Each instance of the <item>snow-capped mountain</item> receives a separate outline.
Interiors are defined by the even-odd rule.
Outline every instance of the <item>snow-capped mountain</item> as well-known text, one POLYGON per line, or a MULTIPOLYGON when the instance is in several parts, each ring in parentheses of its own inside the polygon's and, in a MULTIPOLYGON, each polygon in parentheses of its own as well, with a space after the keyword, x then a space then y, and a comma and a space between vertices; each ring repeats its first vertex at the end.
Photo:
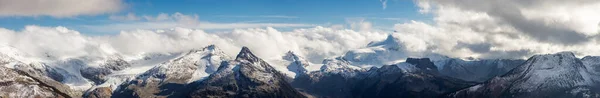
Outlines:
MULTIPOLYGON (((399 38, 395 37, 400 35, 391 34, 384 40, 371 42, 364 48, 352 50, 349 51, 343 55, 334 59, 326 59, 323 64, 325 65, 325 70, 332 69, 335 71, 343 71, 346 69, 338 70, 337 67, 348 67, 356 69, 356 67, 364 68, 375 67, 379 67, 385 65, 404 65, 399 67, 405 71, 410 71, 414 69, 414 67, 404 61, 408 57, 405 51, 405 47, 399 38), (351 66, 327 66, 329 62, 340 62, 340 64, 332 64, 335 65, 353 65, 351 66)), ((452 58, 437 54, 429 53, 431 54, 422 54, 422 57, 426 58, 430 58, 441 74, 443 75, 468 81, 482 82, 496 76, 502 75, 514 68, 525 60, 492 59, 474 60, 464 60, 460 58, 452 58)))
POLYGON ((469 86, 473 83, 440 75, 435 65, 427 58, 420 59, 408 58, 406 63, 402 63, 394 65, 385 65, 379 68, 375 67, 371 67, 367 72, 367 70, 355 67, 339 59, 326 61, 321 71, 312 72, 308 75, 297 78, 292 83, 294 86, 314 96, 321 97, 403 97, 437 97, 443 94, 469 86))
POLYGON ((291 83, 294 87, 299 89, 314 96, 321 97, 351 97, 350 90, 351 92, 351 85, 355 83, 354 77, 358 75, 363 72, 367 70, 354 66, 350 65, 348 62, 340 58, 334 59, 328 59, 324 60, 322 65, 319 71, 314 71, 307 74, 309 75, 303 75, 294 79, 295 80, 291 83))
POLYGON ((369 43, 366 48, 351 50, 345 53, 341 58, 347 61, 352 65, 361 66, 361 67, 380 66, 388 64, 394 64, 400 62, 399 60, 404 60, 407 56, 405 52, 403 50, 405 47, 401 44, 399 40, 392 35, 394 34, 390 34, 385 40, 381 41, 377 41, 369 43))
POLYGON ((503 75, 514 68, 523 63, 526 60, 514 59, 516 60, 504 59, 489 59, 469 61, 464 60, 455 58, 449 58, 445 59, 436 61, 437 62, 444 62, 442 63, 438 63, 439 71, 443 75, 464 80, 469 81, 479 82, 483 82, 491 78, 498 76, 503 75))
POLYGON ((310 63, 307 59, 291 51, 288 51, 280 58, 266 60, 269 64, 274 65, 271 67, 273 67, 277 70, 282 73, 289 78, 290 78, 290 80, 300 76, 308 74, 310 72, 314 71, 318 71, 322 64, 314 64, 310 63))
POLYGON ((306 68, 310 66, 309 62, 302 57, 299 56, 291 51, 289 51, 286 55, 281 58, 283 59, 290 62, 288 66, 287 67, 288 71, 294 72, 295 73, 294 77, 298 77, 300 75, 304 75, 310 71, 306 68))
POLYGON ((223 64, 215 73, 210 75, 206 80, 198 83, 199 87, 190 94, 191 97, 255 97, 284 98, 301 98, 306 97, 297 91, 285 80, 285 76, 266 62, 252 54, 249 48, 243 47, 237 56, 235 60, 223 64))
POLYGON ((451 97, 486 97, 490 98, 505 97, 516 97, 520 98, 541 97, 600 97, 600 83, 598 80, 600 76, 592 74, 594 72, 589 71, 587 66, 594 66, 588 63, 594 62, 593 58, 586 58, 585 60, 588 64, 581 62, 583 61, 575 57, 573 53, 569 52, 561 52, 556 54, 536 55, 530 58, 523 64, 513 69, 505 75, 498 77, 496 77, 481 84, 470 87, 448 95, 451 97))
POLYGON ((385 40, 370 43, 367 47, 350 51, 340 56, 323 60, 321 64, 311 63, 301 56, 291 51, 286 53, 281 57, 272 58, 266 61, 252 54, 248 48, 243 47, 234 60, 214 45, 184 52, 168 53, 144 53, 137 56, 123 56, 116 54, 90 57, 56 58, 50 55, 46 58, 32 58, 16 49, 6 46, 0 47, 0 71, 6 74, 19 77, 0 79, 0 94, 17 97, 28 97, 32 96, 53 97, 67 96, 74 97, 104 98, 113 97, 274 97, 426 97, 600 97, 600 57, 594 56, 589 56, 579 59, 569 52, 534 56, 527 60, 487 59, 466 60, 459 58, 452 58, 436 54, 423 54, 423 58, 407 58, 403 52, 405 48, 397 37, 391 35, 385 40), (5 89, 25 86, 29 89, 18 89, 22 91, 34 91, 39 93, 29 95, 5 89), (476 81, 481 84, 474 85, 476 81))
POLYGON ((177 88, 189 83, 203 79, 207 77, 211 74, 217 71, 222 62, 225 61, 231 60, 228 56, 215 46, 213 44, 202 49, 196 50, 192 50, 185 54, 179 57, 169 61, 160 64, 153 68, 152 68, 136 77, 135 79, 125 83, 121 85, 116 91, 119 96, 126 95, 131 95, 135 94, 138 97, 152 97, 167 96, 163 94, 155 94, 158 93, 163 93, 160 91, 165 91, 161 87, 165 86, 169 86, 174 87, 172 89, 179 89, 177 88))

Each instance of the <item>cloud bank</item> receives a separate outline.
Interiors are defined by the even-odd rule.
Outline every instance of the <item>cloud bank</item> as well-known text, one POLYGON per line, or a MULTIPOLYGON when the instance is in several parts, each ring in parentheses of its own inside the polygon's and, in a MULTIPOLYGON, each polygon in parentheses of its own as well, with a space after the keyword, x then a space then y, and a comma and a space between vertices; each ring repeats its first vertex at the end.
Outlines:
POLYGON ((34 17, 41 16, 64 17, 70 17, 82 15, 94 15, 107 13, 116 12, 124 8, 125 4, 120 0, 0 0, 0 17, 5 16, 3 17, 12 16, 19 16, 34 17))
MULTIPOLYGON (((341 55, 348 50, 362 48, 372 41, 383 40, 389 33, 373 29, 372 24, 364 19, 347 19, 348 25, 332 25, 328 27, 303 24, 269 23, 215 23, 200 21, 198 15, 185 15, 180 13, 137 16, 132 13, 121 16, 115 16, 111 19, 119 21, 130 21, 111 24, 87 26, 89 28, 99 30, 113 30, 120 33, 115 35, 97 36, 85 36, 76 31, 61 27, 50 27, 28 26, 22 31, 0 29, 0 45, 16 48, 35 58, 43 58, 50 55, 58 59, 86 56, 102 56, 118 54, 126 56, 135 56, 143 53, 160 52, 179 52, 202 47, 212 44, 222 48, 228 55, 235 55, 241 46, 248 46, 262 58, 280 58, 283 53, 290 50, 309 58, 311 62, 318 63, 324 58, 341 55), (303 27, 284 32, 275 29, 275 27, 303 27), (207 32, 206 29, 234 29, 230 31, 207 32)), ((400 40, 405 52, 412 54, 418 54, 435 53, 455 57, 496 58, 526 58, 534 54, 553 53, 564 51, 573 51, 580 56, 587 55, 600 55, 600 41, 599 37, 600 11, 600 1, 594 0, 505 0, 501 1, 459 0, 416 0, 417 5, 421 8, 418 12, 434 15, 433 22, 412 21, 397 24, 393 27, 397 32, 391 35, 400 40)))
POLYGON ((388 33, 376 32, 358 32, 353 30, 343 29, 335 29, 319 26, 311 28, 297 29, 287 32, 282 32, 270 27, 264 28, 237 29, 226 32, 206 32, 200 29, 178 28, 159 30, 139 30, 123 31, 117 35, 103 36, 88 36, 82 35, 77 31, 72 30, 62 27, 51 27, 27 26, 23 31, 16 31, 5 29, 0 29, 0 46, 14 47, 32 58, 47 59, 63 59, 81 57, 89 57, 91 58, 115 55, 122 55, 126 57, 133 57, 145 53, 162 53, 187 51, 191 49, 199 49, 214 43, 228 54, 234 56, 243 45, 253 49, 257 55, 266 59, 273 58, 279 58, 288 51, 293 51, 310 58, 311 61, 317 63, 321 62, 323 58, 339 55, 350 49, 354 49, 364 47, 369 41, 383 39, 388 33))

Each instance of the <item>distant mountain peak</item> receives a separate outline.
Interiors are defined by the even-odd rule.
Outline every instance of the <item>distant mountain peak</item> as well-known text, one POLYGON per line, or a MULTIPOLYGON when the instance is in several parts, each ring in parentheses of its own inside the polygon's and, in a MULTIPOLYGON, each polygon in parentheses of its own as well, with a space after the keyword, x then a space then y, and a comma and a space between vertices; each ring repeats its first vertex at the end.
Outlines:
POLYGON ((407 58, 406 62, 416 66, 418 68, 425 71, 429 72, 438 73, 438 69, 434 64, 429 58, 407 58))
POLYGON ((217 47, 213 44, 210 45, 204 48, 206 49, 213 50, 217 47))
POLYGON ((400 42, 399 44, 397 40, 393 35, 394 34, 389 34, 386 39, 382 41, 372 42, 367 45, 368 47, 381 46, 383 45, 384 46, 387 48, 394 49, 394 50, 398 50, 400 46, 400 42))
POLYGON ((302 57, 298 55, 292 51, 288 51, 282 58, 285 60, 290 61, 303 61, 303 57, 302 57))
POLYGON ((293 77, 298 77, 299 75, 306 74, 308 72, 307 68, 309 65, 308 61, 304 59, 304 58, 300 56, 295 54, 294 52, 290 51, 288 51, 282 58, 282 59, 290 62, 291 63, 287 64, 287 69, 295 73, 295 76, 293 77))
POLYGON ((403 70, 401 69, 396 65, 385 65, 380 68, 378 69, 382 70, 397 71, 403 70))
POLYGON ((292 51, 288 51, 288 53, 287 51, 283 58, 285 60, 292 61, 296 59, 297 55, 292 51))

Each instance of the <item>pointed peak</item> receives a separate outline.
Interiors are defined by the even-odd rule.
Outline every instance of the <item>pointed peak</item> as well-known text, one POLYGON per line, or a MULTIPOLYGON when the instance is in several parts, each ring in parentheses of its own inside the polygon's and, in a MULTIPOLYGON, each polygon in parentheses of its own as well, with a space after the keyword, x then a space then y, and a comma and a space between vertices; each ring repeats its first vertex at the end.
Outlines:
POLYGON ((388 49, 392 50, 396 50, 396 51, 400 50, 403 45, 401 45, 403 44, 397 41, 398 39, 393 36, 393 34, 389 34, 385 40, 373 42, 371 42, 366 46, 368 47, 383 46, 388 49))
POLYGON ((250 49, 244 46, 238 54, 236 58, 236 60, 247 60, 252 62, 256 61, 260 61, 257 59, 259 58, 255 56, 250 50, 250 49))
POLYGON ((251 55, 251 52, 249 48, 245 46, 243 46, 240 52, 240 54, 243 53, 250 53, 251 55))
POLYGON ((191 54, 201 52, 208 52, 206 51, 211 52, 221 52, 221 50, 216 46, 212 44, 210 45, 209 45, 203 48, 199 49, 198 48, 190 50, 191 51, 187 54, 191 54))
POLYGON ((292 51, 288 51, 282 58, 285 60, 290 61, 296 61, 300 60, 300 57, 292 51))
POLYGON ((387 39, 386 37, 385 41, 394 41, 395 39, 393 35, 392 34, 388 34, 387 39))

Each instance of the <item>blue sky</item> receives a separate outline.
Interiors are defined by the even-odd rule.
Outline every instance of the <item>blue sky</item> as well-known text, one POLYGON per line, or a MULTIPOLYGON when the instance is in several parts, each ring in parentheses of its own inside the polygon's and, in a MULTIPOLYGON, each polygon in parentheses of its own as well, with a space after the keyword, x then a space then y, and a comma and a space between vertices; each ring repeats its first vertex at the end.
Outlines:
MULTIPOLYGON (((133 21, 126 21, 110 19, 109 16, 124 16, 130 13, 139 16, 146 15, 155 16, 161 13, 172 14, 176 12, 187 15, 197 15, 199 20, 203 22, 220 23, 277 23, 308 24, 322 26, 334 24, 346 24, 349 19, 363 19, 372 23, 374 28, 385 30, 391 29, 394 24, 406 22, 412 20, 426 21, 432 18, 425 14, 420 14, 417 7, 412 0, 391 0, 386 3, 386 7, 384 10, 382 2, 378 0, 125 0, 123 8, 115 12, 91 15, 79 15, 68 17, 38 16, 29 17, 13 16, 8 16, 0 17, 0 27, 16 30, 20 30, 27 25, 52 26, 62 26, 79 31, 84 34, 91 35, 96 35, 117 34, 119 31, 105 31, 86 28, 82 26, 92 26, 131 22, 133 21)), ((97 6, 102 8, 102 5, 97 6)))

